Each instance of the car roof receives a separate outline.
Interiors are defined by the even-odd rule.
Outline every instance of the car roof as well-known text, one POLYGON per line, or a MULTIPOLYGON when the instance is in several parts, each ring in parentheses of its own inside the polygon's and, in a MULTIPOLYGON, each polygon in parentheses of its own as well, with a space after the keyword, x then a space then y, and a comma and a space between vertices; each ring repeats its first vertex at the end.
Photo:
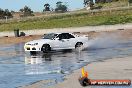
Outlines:
MULTIPOLYGON (((60 33, 46 33, 49 34, 68 34, 66 33, 68 32, 64 32, 60 33)), ((67 33, 69 34, 73 34, 74 33, 67 33)))

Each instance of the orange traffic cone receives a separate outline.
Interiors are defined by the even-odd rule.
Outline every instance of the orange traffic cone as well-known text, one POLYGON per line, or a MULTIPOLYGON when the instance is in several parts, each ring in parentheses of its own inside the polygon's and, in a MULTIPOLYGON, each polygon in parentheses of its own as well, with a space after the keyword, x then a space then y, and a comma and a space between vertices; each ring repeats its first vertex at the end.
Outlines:
POLYGON ((84 67, 83 67, 81 71, 82 71, 82 77, 87 77, 88 79, 88 72, 85 72, 84 67))

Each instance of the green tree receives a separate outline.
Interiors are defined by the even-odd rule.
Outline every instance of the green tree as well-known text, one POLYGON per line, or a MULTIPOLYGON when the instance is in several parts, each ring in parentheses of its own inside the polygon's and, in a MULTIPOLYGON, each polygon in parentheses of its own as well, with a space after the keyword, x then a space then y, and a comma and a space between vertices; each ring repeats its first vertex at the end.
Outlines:
POLYGON ((132 4, 132 0, 128 0, 130 4, 131 2, 132 4))
POLYGON ((24 12, 24 9, 23 8, 18 11, 23 12, 24 12))
POLYGON ((47 2, 47 4, 44 4, 44 8, 43 12, 46 11, 50 11, 50 6, 47 2))
POLYGON ((0 19, 5 19, 5 16, 9 17, 7 18, 12 18, 13 17, 10 11, 7 9, 4 10, 0 8, 0 19))
POLYGON ((3 9, 0 8, 0 16, 2 16, 4 12, 3 9))
POLYGON ((11 11, 10 13, 8 9, 5 9, 4 14, 6 16, 11 16, 11 11))
POLYGON ((11 13, 15 13, 15 11, 11 10, 11 13))
POLYGON ((56 3, 56 7, 60 7, 58 6, 62 5, 63 2, 59 1, 56 3))
POLYGON ((89 0, 84 0, 84 4, 83 2, 84 6, 84 7, 88 5, 89 4, 89 0))
POLYGON ((93 1, 94 0, 84 0, 84 7, 90 7, 90 9, 92 9, 94 4, 93 1))
POLYGON ((67 6, 62 3, 64 2, 58 1, 56 4, 56 6, 55 11, 58 12, 66 12, 68 8, 67 7, 67 6))
POLYGON ((24 14, 20 16, 25 16, 23 17, 28 16, 34 16, 33 13, 33 11, 27 6, 25 6, 25 7, 19 10, 19 11, 23 13, 24 14))

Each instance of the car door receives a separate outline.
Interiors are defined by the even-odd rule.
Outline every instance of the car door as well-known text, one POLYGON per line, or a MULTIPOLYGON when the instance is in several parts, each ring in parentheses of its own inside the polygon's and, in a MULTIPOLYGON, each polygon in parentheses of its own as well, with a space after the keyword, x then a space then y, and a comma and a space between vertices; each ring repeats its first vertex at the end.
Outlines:
POLYGON ((68 48, 68 41, 65 33, 62 33, 60 34, 55 38, 53 44, 54 42, 54 47, 52 48, 57 49, 64 49, 68 48))
POLYGON ((72 35, 68 33, 63 33, 60 35, 61 39, 60 37, 60 42, 62 42, 63 46, 62 44, 63 48, 68 49, 73 49, 75 45, 75 37, 72 35))
POLYGON ((60 38, 59 36, 60 41, 60 43, 61 41, 63 45, 62 45, 64 49, 69 49, 70 45, 69 47, 69 40, 68 33, 64 33, 60 34, 60 38))
POLYGON ((71 34, 68 33, 67 35, 68 47, 71 48, 75 48, 76 40, 75 42, 75 37, 71 34))

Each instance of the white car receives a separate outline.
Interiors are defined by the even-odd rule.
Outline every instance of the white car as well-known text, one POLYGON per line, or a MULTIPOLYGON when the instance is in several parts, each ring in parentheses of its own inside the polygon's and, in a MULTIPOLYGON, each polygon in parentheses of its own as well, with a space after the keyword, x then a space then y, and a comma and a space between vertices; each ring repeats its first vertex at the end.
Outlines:
POLYGON ((81 46, 85 45, 88 40, 88 37, 84 36, 86 35, 81 36, 71 33, 48 33, 50 34, 45 34, 43 38, 38 40, 35 40, 28 42, 24 45, 24 49, 25 51, 29 51, 31 53, 35 51, 39 51, 48 52, 52 50, 65 49, 74 49, 81 46))

